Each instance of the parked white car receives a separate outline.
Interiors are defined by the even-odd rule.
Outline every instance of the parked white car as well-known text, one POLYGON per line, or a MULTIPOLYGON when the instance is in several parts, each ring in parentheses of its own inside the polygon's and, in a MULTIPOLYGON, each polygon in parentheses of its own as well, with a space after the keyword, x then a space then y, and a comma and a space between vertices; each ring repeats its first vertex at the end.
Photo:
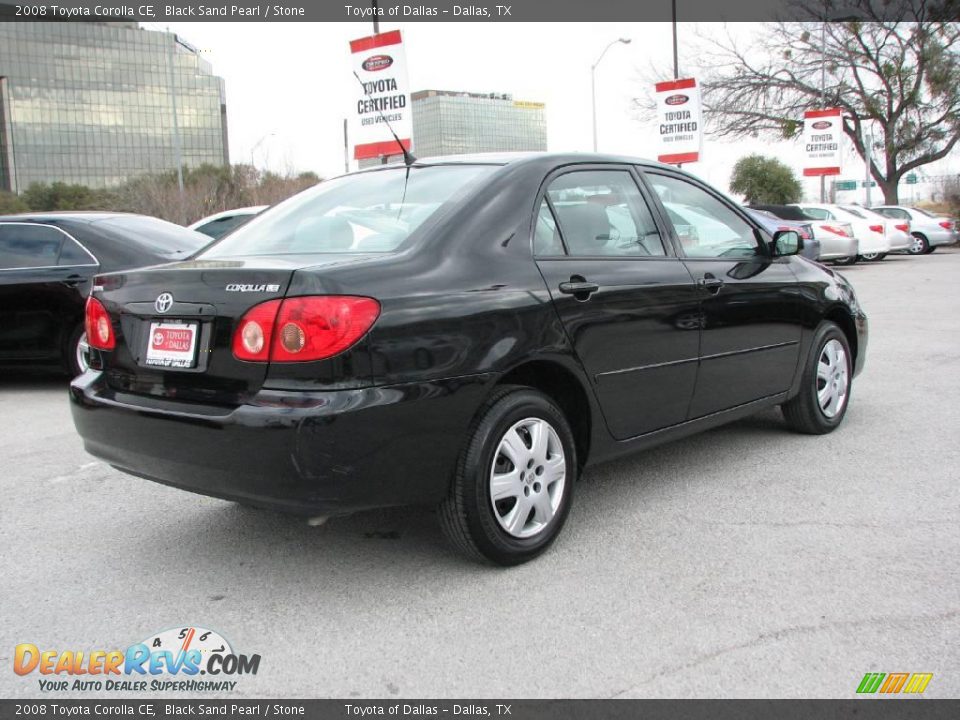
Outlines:
POLYGON ((261 205, 228 210, 205 217, 188 226, 188 228, 205 234, 215 239, 219 239, 247 222, 269 206, 261 205))
POLYGON ((852 213, 840 206, 831 204, 813 204, 801 203, 797 206, 802 208, 806 213, 820 220, 831 220, 848 223, 853 227, 854 234, 858 241, 860 258, 884 256, 891 251, 890 240, 887 235, 885 222, 865 218, 856 214, 852 213))
POLYGON ((754 204, 747 208, 767 212, 781 219, 809 225, 813 233, 814 238, 819 244, 819 261, 830 261, 842 264, 856 264, 859 253, 857 240, 854 236, 852 225, 846 222, 828 221, 821 221, 806 213, 795 205, 754 204))
MULTIPOLYGON (((873 225, 880 222, 884 225, 886 235, 890 242, 890 252, 908 252, 913 245, 914 239, 911 233, 911 225, 910 220, 890 218, 875 211, 861 206, 852 206, 842 205, 841 208, 855 215, 861 216, 873 225)), ((864 260, 883 260, 884 254, 875 254, 861 253, 864 260)))
POLYGON ((954 243, 957 239, 957 225, 953 220, 933 215, 924 210, 918 208, 896 205, 898 206, 880 206, 872 208, 877 212, 891 218, 910 221, 913 241, 908 252, 915 255, 931 253, 936 247, 954 243))

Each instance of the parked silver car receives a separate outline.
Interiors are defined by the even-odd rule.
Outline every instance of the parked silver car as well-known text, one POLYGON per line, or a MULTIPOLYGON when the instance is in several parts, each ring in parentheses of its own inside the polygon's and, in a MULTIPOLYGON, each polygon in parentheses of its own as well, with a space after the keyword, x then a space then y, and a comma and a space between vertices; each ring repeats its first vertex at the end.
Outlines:
POLYGON ((938 246, 953 244, 957 240, 955 222, 949 219, 935 216, 922 209, 900 205, 895 206, 874 206, 873 210, 890 218, 910 220, 911 230, 914 241, 908 252, 915 255, 931 253, 938 246))

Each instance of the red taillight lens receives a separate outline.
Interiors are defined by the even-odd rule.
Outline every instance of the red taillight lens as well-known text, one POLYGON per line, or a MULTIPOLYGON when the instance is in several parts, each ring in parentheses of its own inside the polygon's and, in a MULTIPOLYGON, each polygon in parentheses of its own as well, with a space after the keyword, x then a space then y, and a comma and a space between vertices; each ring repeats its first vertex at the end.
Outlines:
POLYGON ((310 296, 285 299, 277 317, 276 332, 272 346, 271 361, 284 362, 300 362, 324 359, 339 354, 357 342, 370 328, 379 316, 380 306, 376 300, 365 297, 341 296, 310 296))
POLYGON ((95 298, 89 297, 86 304, 85 327, 88 344, 92 347, 102 350, 113 350, 115 346, 115 337, 109 316, 103 304, 95 298))
POLYGON ((825 231, 830 232, 837 235, 847 237, 848 235, 846 231, 842 228, 828 225, 822 225, 822 227, 825 231))
POLYGON ((895 227, 898 230, 904 232, 909 232, 910 226, 907 222, 902 224, 896 224, 895 227))
POLYGON ((305 362, 325 359, 341 353, 357 342, 373 325, 380 313, 380 304, 372 298, 349 296, 306 296, 269 301, 256 306, 245 314, 238 325, 233 338, 233 354, 240 360, 263 362, 305 362))
POLYGON ((943 221, 938 224, 945 229, 950 230, 953 228, 953 222, 951 221, 943 221))
POLYGON ((234 356, 239 360, 265 362, 269 360, 271 341, 275 322, 282 300, 277 299, 265 302, 250 309, 241 319, 234 333, 232 346, 234 356))
POLYGON ((882 225, 870 225, 869 228, 871 231, 882 234, 884 233, 884 226, 882 225))

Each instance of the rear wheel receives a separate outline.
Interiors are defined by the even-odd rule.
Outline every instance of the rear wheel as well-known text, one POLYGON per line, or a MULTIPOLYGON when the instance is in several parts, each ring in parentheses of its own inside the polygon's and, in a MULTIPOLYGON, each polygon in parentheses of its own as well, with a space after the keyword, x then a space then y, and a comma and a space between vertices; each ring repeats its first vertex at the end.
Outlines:
POLYGON ((803 371, 800 393, 781 407, 788 425, 795 430, 809 434, 825 434, 833 431, 842 421, 848 405, 852 376, 852 358, 846 336, 836 324, 826 321, 819 326, 803 371))
POLYGON ((912 233, 913 239, 911 246, 907 249, 909 254, 913 255, 928 254, 930 246, 927 239, 922 233, 912 233))
POLYGON ((925 254, 930 254, 932 253, 936 250, 936 246, 928 245, 927 250, 926 248, 925 254))
POLYGON ((440 506, 439 516, 445 535, 462 551, 472 556, 506 566, 520 564, 537 556, 549 547, 561 530, 569 510, 577 471, 576 448, 570 427, 562 412, 546 395, 530 388, 507 385, 494 393, 481 410, 471 429, 457 468, 449 495, 440 506))
POLYGON ((888 253, 876 252, 874 253, 865 253, 860 255, 860 259, 867 261, 880 261, 884 259, 888 253))
POLYGON ((67 372, 73 377, 80 375, 88 369, 87 354, 89 350, 84 326, 81 322, 71 333, 63 350, 63 364, 67 372))
POLYGON ((854 265, 858 262, 859 256, 854 256, 852 257, 842 258, 834 261, 835 264, 840 265, 847 266, 854 265))

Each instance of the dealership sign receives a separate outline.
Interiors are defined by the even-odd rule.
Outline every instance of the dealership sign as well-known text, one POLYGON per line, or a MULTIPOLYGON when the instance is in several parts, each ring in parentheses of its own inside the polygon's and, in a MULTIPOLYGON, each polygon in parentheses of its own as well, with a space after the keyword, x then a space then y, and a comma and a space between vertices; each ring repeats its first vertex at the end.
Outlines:
POLYGON ((658 160, 665 163, 677 164, 695 162, 699 160, 702 146, 702 118, 700 89, 695 78, 688 78, 662 82, 655 84, 659 143, 658 160))
POLYGON ((820 176, 837 175, 841 174, 842 126, 841 110, 837 108, 806 111, 804 116, 803 135, 803 143, 805 156, 803 174, 807 176, 820 176))
POLYGON ((390 131, 391 126, 407 149, 411 147, 412 128, 411 107, 405 53, 400 31, 396 30, 351 41, 352 69, 359 81, 351 79, 355 98, 351 111, 354 148, 353 156, 356 160, 402 154, 390 131))

